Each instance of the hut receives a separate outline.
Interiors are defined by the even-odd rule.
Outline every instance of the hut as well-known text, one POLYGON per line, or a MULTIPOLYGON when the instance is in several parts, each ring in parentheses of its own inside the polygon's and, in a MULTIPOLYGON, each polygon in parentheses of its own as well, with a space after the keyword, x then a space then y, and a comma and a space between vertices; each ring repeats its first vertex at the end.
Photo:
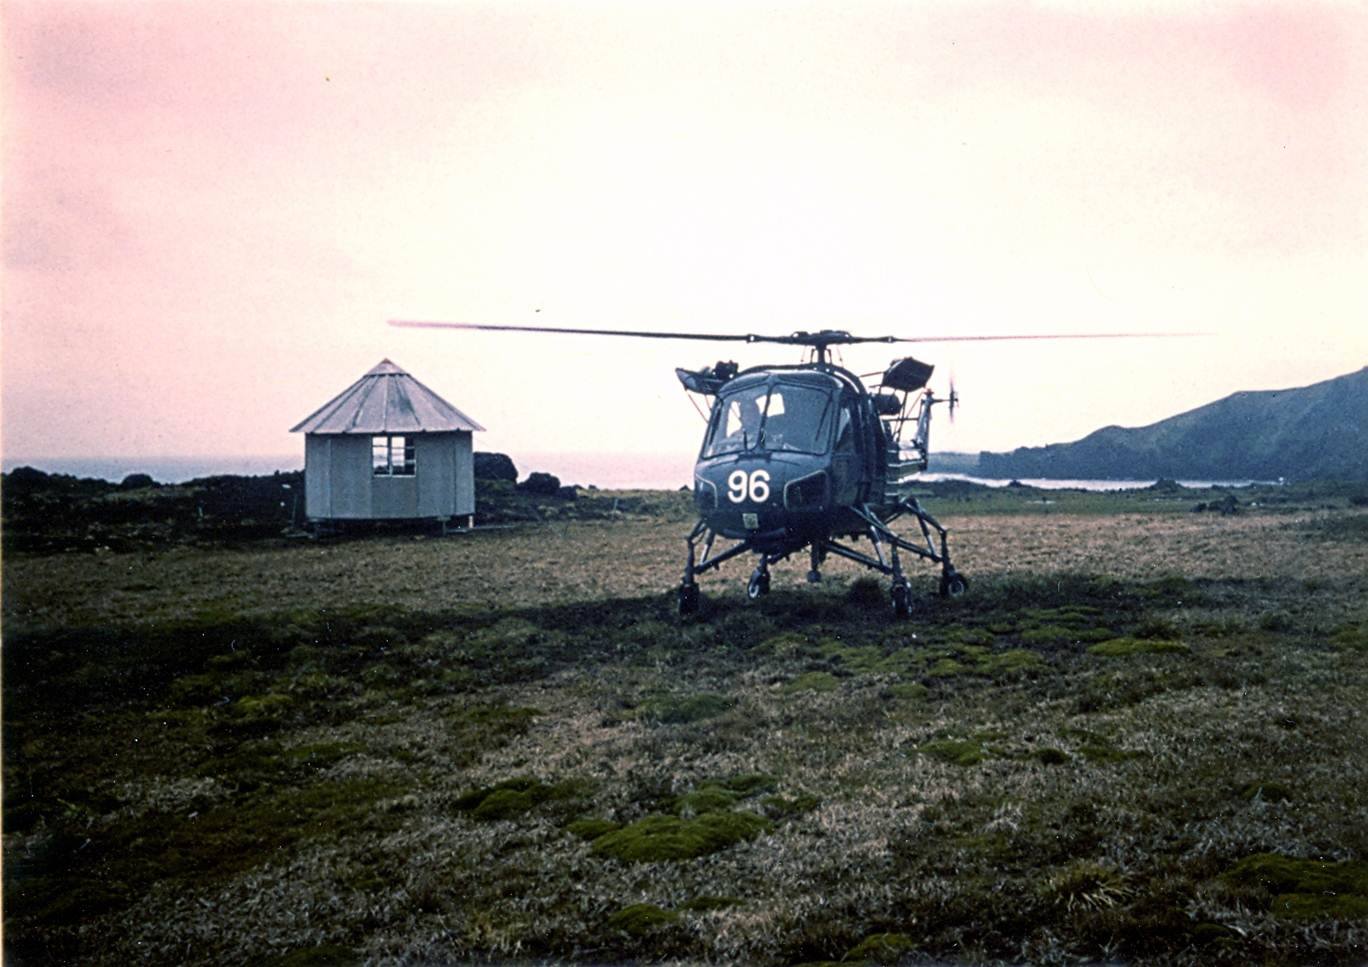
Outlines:
POLYGON ((472 524, 475 507, 472 433, 485 429, 386 358, 337 396, 290 429, 305 434, 305 513, 314 526, 324 526, 343 521, 436 519, 445 524, 458 517, 472 524))

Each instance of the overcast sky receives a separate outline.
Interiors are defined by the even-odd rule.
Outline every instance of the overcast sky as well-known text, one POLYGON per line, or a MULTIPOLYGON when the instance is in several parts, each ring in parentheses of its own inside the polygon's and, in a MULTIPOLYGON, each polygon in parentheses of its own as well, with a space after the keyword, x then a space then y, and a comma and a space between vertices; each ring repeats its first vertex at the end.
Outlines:
MULTIPOLYGON (((673 366, 797 360, 788 348, 396 330, 391 317, 495 323, 773 333, 830 327, 877 335, 1204 331, 1202 339, 912 347, 958 385, 964 404, 956 425, 936 428, 942 449, 1001 449, 1073 439, 1106 424, 1144 425, 1239 390, 1305 385, 1368 365, 1368 5, 1302 3, 594 4, 513 2, 490 4, 5 3, 3 7, 3 430, 6 455, 45 456, 302 453, 287 429, 387 356, 488 427, 478 449, 693 453, 703 426, 673 377, 673 366)), ((886 346, 846 351, 856 372, 880 370, 892 356, 886 346)))

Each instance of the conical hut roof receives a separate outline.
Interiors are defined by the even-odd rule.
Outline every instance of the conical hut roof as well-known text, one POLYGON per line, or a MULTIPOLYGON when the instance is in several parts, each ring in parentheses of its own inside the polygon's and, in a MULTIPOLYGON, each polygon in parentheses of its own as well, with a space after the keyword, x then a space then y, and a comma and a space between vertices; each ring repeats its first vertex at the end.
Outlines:
POLYGON ((289 431, 310 434, 356 434, 360 435, 409 434, 461 431, 484 431, 483 427, 450 404, 388 359, 385 359, 349 387, 295 426, 289 431))

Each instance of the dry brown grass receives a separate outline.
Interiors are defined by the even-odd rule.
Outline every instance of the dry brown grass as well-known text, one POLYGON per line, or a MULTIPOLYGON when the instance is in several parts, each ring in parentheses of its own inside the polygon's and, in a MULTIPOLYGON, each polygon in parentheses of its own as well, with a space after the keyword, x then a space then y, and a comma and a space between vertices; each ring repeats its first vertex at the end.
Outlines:
MULTIPOLYGON (((658 594, 674 588, 682 571, 684 526, 674 521, 626 520, 617 522, 584 521, 481 531, 446 538, 400 537, 248 550, 213 550, 179 547, 163 552, 14 556, 5 562, 5 613, 8 620, 61 626, 177 620, 206 609, 246 615, 271 614, 293 609, 376 603, 407 610, 434 611, 460 605, 501 609, 658 594)), ((973 515, 947 516, 956 566, 972 578, 1061 572, 1141 578, 1170 574, 1193 578, 1302 581, 1368 574, 1368 541, 1325 539, 1323 528, 1346 515, 1342 510, 1293 515, 1125 514, 973 515)), ((705 593, 733 593, 748 575, 746 562, 703 577, 705 593)), ((795 561, 775 568, 775 587, 802 587, 807 562, 795 561)), ((833 558, 825 569, 836 579, 857 574, 857 566, 833 558)), ((931 572, 911 565, 913 577, 931 572)))

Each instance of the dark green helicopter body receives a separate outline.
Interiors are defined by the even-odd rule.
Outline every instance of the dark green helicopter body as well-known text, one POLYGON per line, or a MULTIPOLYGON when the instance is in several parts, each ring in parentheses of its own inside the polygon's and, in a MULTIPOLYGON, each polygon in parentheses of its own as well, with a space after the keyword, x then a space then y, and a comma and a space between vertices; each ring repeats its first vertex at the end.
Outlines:
POLYGON ((769 592, 769 565, 808 548, 811 554, 810 581, 820 580, 820 563, 833 553, 884 573, 893 579, 891 594, 898 615, 910 611, 911 592, 901 568, 900 549, 942 565, 941 594, 963 594, 968 582, 951 567, 944 529, 907 492, 907 477, 924 469, 931 407, 939 401, 928 391, 915 398, 909 395, 923 387, 933 368, 910 358, 894 362, 873 394, 856 374, 829 362, 821 351, 816 361, 798 366, 764 366, 737 372, 731 363, 698 372, 676 371, 687 389, 716 397, 695 468, 693 494, 700 519, 688 539, 688 555, 679 593, 680 610, 686 614, 698 608, 697 575, 742 554, 754 552, 759 560, 747 587, 752 598, 769 592), (911 514, 920 524, 922 543, 906 542, 887 525, 903 514, 911 514), (905 457, 900 436, 914 398, 920 402, 910 460, 905 457), (869 538, 874 554, 868 554, 847 544, 849 539, 869 538), (719 537, 739 543, 714 556, 714 543, 719 537))
POLYGON ((437 322, 391 321, 398 326, 777 344, 807 347, 812 355, 807 363, 789 366, 762 366, 741 371, 731 362, 696 371, 675 371, 687 391, 714 398, 706 434, 695 467, 693 495, 700 518, 687 538, 687 557, 677 597, 681 614, 693 613, 700 607, 697 576, 743 554, 753 553, 758 561, 747 586, 752 599, 769 592, 771 565, 805 549, 810 552, 809 581, 819 581, 822 562, 833 553, 891 577, 891 597, 896 615, 909 614, 912 594, 902 568, 900 551, 940 566, 940 595, 953 597, 967 591, 967 582, 951 565, 946 530, 920 506, 910 490, 916 475, 928 467, 930 417, 935 404, 949 402, 952 415, 957 399, 953 388, 944 400, 925 388, 934 367, 909 357, 892 361, 871 392, 857 375, 830 361, 830 347, 850 344, 1104 338, 1157 334, 1087 334, 890 337, 860 337, 836 329, 777 336, 513 326, 437 322), (915 522, 919 539, 909 540, 891 529, 903 517, 915 522), (869 553, 850 544, 858 538, 870 541, 869 553), (718 537, 735 543, 714 554, 718 537), (902 440, 909 423, 914 428, 910 440, 902 440))

